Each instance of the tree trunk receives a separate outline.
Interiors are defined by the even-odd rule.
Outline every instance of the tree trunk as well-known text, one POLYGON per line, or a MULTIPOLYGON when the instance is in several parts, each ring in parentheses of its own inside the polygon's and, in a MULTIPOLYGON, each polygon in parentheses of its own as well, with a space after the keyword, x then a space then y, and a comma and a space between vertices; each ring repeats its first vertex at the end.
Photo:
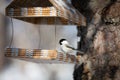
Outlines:
MULTIPOLYGON (((79 4, 72 0, 74 2, 72 2, 73 4, 78 10, 85 15, 88 21, 87 22, 88 25, 84 27, 78 27, 78 36, 82 37, 81 38, 81 40, 78 44, 78 48, 86 53, 83 55, 79 55, 79 57, 81 57, 78 64, 76 64, 75 69, 73 74, 74 76, 74 80, 120 80, 119 74, 120 74, 120 53, 120 27, 119 23, 120 21, 120 17, 117 18, 119 18, 117 21, 116 15, 119 15, 118 12, 120 12, 119 8, 118 8, 114 9, 118 11, 115 13, 116 11, 111 11, 111 6, 114 6, 114 8, 116 7, 115 5, 117 4, 117 8, 119 4, 118 5, 117 0, 101 0, 101 3, 104 3, 102 4, 101 5, 99 1, 100 0, 88 0, 90 1, 85 4, 90 6, 88 7, 88 6, 85 7, 81 9, 79 7, 81 6, 78 6, 76 7, 75 4, 79 4), (88 11, 91 11, 90 14, 87 14, 88 11), (113 17, 109 16, 111 13, 112 12, 112 16, 113 17), (95 5, 99 3, 100 5, 95 5), (115 14, 115 17, 113 14, 114 12, 115 14), (91 7, 90 3, 93 6, 91 7), (85 11, 83 12, 80 11, 85 11), (87 54, 87 58, 86 56, 87 54), (93 4, 94 3, 96 4, 93 4), (89 10, 90 9, 92 10, 89 10)), ((82 0, 77 0, 80 1, 84 1, 82 0)))

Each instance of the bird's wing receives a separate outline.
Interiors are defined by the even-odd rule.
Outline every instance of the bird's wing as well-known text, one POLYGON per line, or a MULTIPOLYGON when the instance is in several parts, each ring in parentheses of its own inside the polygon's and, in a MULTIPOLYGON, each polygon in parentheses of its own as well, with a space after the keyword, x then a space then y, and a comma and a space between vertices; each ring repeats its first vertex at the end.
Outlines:
POLYGON ((66 47, 67 47, 80 53, 83 55, 84 52, 81 51, 74 48, 69 45, 66 45, 66 47))
POLYGON ((70 48, 70 49, 74 50, 76 49, 70 46, 71 45, 66 45, 66 47, 70 48))

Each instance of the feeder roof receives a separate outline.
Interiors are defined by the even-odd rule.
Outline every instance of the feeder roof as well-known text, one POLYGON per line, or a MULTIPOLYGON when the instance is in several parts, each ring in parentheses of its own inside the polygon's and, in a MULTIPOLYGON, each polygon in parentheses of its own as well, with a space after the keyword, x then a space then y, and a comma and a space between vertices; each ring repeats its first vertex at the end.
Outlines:
POLYGON ((14 0, 7 6, 6 11, 6 15, 11 17, 26 21, 30 22, 37 23, 41 21, 40 17, 41 19, 41 17, 44 18, 44 17, 48 19, 48 18, 51 20, 48 20, 48 23, 50 23, 54 22, 55 17, 56 18, 60 19, 61 22, 66 24, 71 23, 73 23, 79 25, 86 25, 86 20, 84 16, 78 11, 68 2, 66 1, 68 0, 21 0, 23 1, 19 0, 14 0))
POLYGON ((19 0, 13 0, 10 5, 9 4, 7 8, 13 8, 26 7, 47 7, 45 6, 49 7, 53 6, 50 2, 49 0, 43 0, 45 1, 41 0, 21 0, 23 1, 19 0), (41 5, 41 3, 42 3, 42 4, 41 5))

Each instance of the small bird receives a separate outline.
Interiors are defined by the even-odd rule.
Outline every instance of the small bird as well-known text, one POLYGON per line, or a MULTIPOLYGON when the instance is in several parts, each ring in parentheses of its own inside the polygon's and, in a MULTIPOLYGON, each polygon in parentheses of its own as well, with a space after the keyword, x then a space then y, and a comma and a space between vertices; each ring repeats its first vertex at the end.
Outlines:
POLYGON ((83 54, 83 52, 78 50, 73 47, 71 47, 71 46, 67 40, 66 39, 62 39, 59 41, 60 47, 61 45, 61 50, 65 53, 66 53, 70 54, 71 52, 76 51, 80 53, 81 54, 83 54))

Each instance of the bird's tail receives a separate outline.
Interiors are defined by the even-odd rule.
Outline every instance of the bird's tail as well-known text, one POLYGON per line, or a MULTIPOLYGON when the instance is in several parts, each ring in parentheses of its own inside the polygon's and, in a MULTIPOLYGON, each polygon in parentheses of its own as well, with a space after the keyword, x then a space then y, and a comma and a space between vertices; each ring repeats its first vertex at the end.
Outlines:
POLYGON ((85 53, 79 50, 75 50, 78 52, 83 54, 85 53))

